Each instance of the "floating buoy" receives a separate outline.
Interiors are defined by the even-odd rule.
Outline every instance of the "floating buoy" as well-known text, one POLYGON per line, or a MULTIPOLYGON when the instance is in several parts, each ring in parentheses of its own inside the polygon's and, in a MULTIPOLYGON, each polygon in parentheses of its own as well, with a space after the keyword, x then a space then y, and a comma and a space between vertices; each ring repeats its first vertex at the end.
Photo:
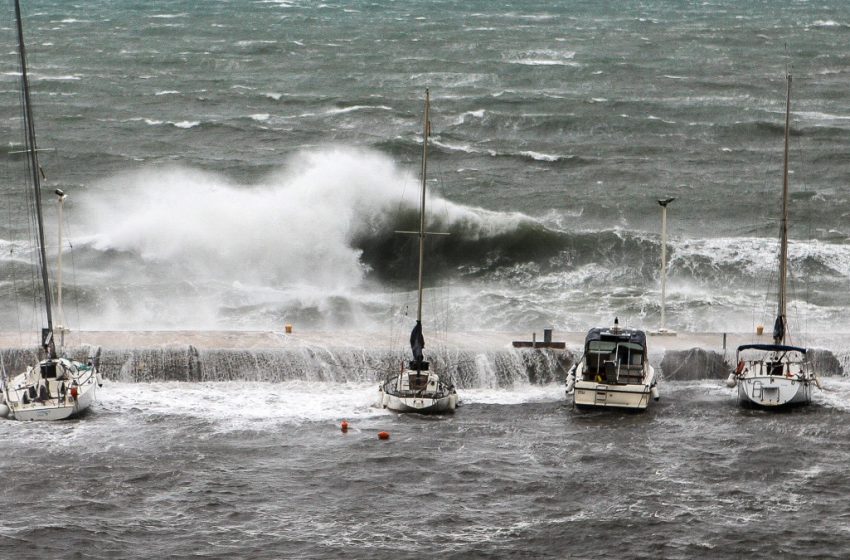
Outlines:
POLYGON ((348 431, 349 425, 347 421, 345 420, 343 420, 340 425, 341 429, 342 432, 345 433, 348 431))
POLYGON ((382 440, 388 440, 390 437, 390 433, 385 431, 382 431, 378 433, 378 438, 382 440))

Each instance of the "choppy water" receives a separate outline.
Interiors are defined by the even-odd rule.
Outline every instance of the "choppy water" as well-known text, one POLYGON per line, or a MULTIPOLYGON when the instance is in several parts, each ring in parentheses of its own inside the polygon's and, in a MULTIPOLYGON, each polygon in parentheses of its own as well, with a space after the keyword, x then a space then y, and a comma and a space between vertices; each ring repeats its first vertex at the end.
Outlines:
POLYGON ((577 412, 563 402, 561 385, 516 387, 512 390, 466 391, 457 414, 441 418, 394 414, 367 406, 376 393, 376 384, 319 385, 299 383, 106 383, 99 405, 86 418, 45 428, 44 424, 1 422, 4 518, 0 524, 0 555, 21 558, 415 558, 428 557, 465 558, 845 558, 849 552, 846 518, 850 513, 846 472, 850 386, 843 378, 830 378, 811 407, 786 414, 741 410, 720 381, 667 383, 662 400, 645 414, 577 412), (338 429, 341 417, 352 424, 347 435, 338 429), (378 441, 377 431, 390 431, 390 441, 378 441))
MULTIPOLYGON (((850 8, 844 0, 758 2, 651 0, 639 3, 555 2, 334 1, 170 2, 37 0, 23 5, 45 190, 67 191, 66 321, 78 329, 223 329, 338 328, 409 333, 415 270, 413 241, 393 232, 415 227, 424 88, 432 91, 429 229, 452 234, 429 239, 425 324, 429 347, 437 330, 586 330, 619 316, 625 325, 653 327, 659 323, 660 197, 671 196, 667 326, 683 331, 737 331, 772 323, 786 66, 794 75, 791 161, 793 332, 845 331, 850 256, 847 137, 850 130, 850 8)), ((464 406, 449 418, 398 416, 369 407, 377 384, 369 377, 325 375, 320 355, 301 372, 271 370, 271 379, 221 365, 211 381, 182 382, 164 358, 159 377, 144 377, 145 360, 108 382, 89 416, 54 426, 1 422, 0 556, 20 558, 414 558, 608 558, 847 558, 847 419, 850 384, 831 377, 813 406, 786 415, 740 410, 720 381, 665 382, 661 401, 645 414, 577 413, 568 406, 552 371, 533 384, 508 363, 475 362, 462 382, 464 406), (343 417, 353 424, 346 436, 337 429, 343 417)), ((41 327, 25 218, 14 36, 9 3, 0 13, 0 133, 5 140, 0 174, 0 328, 34 332, 41 327)), ((849 349, 832 346, 844 364, 849 349)))
MULTIPOLYGON (((844 1, 763 3, 654 1, 624 6, 575 1, 502 4, 483 2, 169 2, 44 2, 25 3, 38 131, 48 186, 66 189, 74 270, 69 296, 81 328, 277 328, 287 322, 309 327, 385 326, 395 318, 409 324, 409 290, 416 284, 413 240, 392 232, 414 227, 424 88, 433 94, 430 228, 453 233, 429 242, 427 285, 448 287, 429 297, 426 322, 442 314, 453 329, 521 329, 549 324, 563 330, 582 330, 616 314, 630 325, 659 322, 660 196, 679 197, 670 208, 669 326, 683 330, 745 330, 771 321, 781 164, 785 68, 794 72, 791 261, 798 332, 843 328, 850 258, 845 224, 850 205, 843 187, 850 172, 845 146, 850 120, 846 89, 850 60, 850 11, 844 1)), ((3 288, 29 297, 28 253, 17 239, 25 224, 12 214, 3 229, 3 288)), ((2 127, 12 150, 19 139, 11 10, 3 18, 2 127)), ((16 309, 4 297, 4 325, 29 327, 30 308, 16 309)), ((14 209, 19 178, 12 157, 3 196, 14 209)))

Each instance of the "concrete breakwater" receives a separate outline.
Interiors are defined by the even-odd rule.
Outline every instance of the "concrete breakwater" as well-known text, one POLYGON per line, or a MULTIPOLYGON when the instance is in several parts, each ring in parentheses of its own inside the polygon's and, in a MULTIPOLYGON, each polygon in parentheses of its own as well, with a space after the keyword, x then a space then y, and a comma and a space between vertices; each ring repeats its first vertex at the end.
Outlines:
MULTIPOLYGON (((252 331, 94 332, 73 333, 68 336, 66 354, 80 360, 97 359, 104 377, 125 382, 180 381, 252 381, 275 382, 297 380, 321 382, 376 381, 401 367, 410 355, 404 340, 391 341, 379 334, 355 332, 314 332, 290 334, 252 331)), ((450 335, 429 345, 425 354, 434 366, 449 372, 457 387, 509 387, 518 383, 541 383, 562 382, 570 366, 581 356, 584 333, 555 333, 555 339, 566 342, 565 350, 536 348, 513 348, 511 341, 531 339, 527 334, 483 332, 450 335)), ((687 333, 674 336, 649 336, 650 360, 666 380, 723 379, 728 375, 737 345, 753 341, 750 335, 697 334, 687 333)), ((36 340, 21 339, 18 335, 0 333, 0 353, 8 374, 20 371, 36 359, 36 340)), ((843 375, 849 354, 843 349, 818 349, 809 351, 810 360, 821 376, 843 375)))

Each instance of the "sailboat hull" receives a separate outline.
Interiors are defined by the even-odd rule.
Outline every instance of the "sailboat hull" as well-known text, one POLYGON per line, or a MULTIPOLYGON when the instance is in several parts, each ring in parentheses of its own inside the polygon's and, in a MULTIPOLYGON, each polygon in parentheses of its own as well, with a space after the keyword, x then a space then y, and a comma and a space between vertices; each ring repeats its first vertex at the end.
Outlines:
POLYGON ((445 384, 436 373, 432 372, 411 370, 406 370, 398 374, 391 375, 379 388, 379 407, 399 412, 432 413, 450 413, 456 409, 458 402, 458 396, 453 386, 445 384))
POLYGON ((740 378, 737 383, 738 393, 738 402, 743 406, 754 406, 766 408, 777 408, 797 406, 809 404, 811 400, 811 385, 809 381, 777 376, 755 376, 740 378))
POLYGON ((10 419, 25 421, 55 421, 69 419, 80 415, 87 411, 95 401, 99 380, 98 372, 92 367, 65 359, 46 360, 11 379, 4 388, 3 395, 10 419), (43 364, 52 364, 64 371, 58 379, 54 377, 44 378, 41 373, 43 364), (32 388, 37 394, 43 386, 46 390, 46 398, 32 399, 28 397, 32 388), (60 384, 64 387, 64 391, 60 390, 60 384))
POLYGON ((383 393, 382 398, 382 407, 398 412, 431 414, 448 413, 455 411, 457 404, 457 394, 448 395, 440 398, 416 397, 404 397, 383 393))

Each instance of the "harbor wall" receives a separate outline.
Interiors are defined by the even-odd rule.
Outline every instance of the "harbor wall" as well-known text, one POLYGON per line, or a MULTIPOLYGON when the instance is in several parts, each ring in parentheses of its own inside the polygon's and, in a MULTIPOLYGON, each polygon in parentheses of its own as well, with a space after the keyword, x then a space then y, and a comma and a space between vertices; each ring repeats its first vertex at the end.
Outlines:
MULTIPOLYGON (((66 347, 66 355, 81 361, 96 360, 105 378, 123 382, 200 381, 243 381, 276 382, 299 380, 311 382, 353 382, 378 381, 401 368, 410 355, 404 344, 377 343, 375 337, 362 333, 307 333, 296 336, 279 333, 227 332, 112 333, 81 333, 76 345, 66 347)), ((451 339, 453 344, 437 343, 425 349, 433 368, 448 372, 458 388, 507 388, 519 383, 541 384, 562 382, 572 364, 580 358, 583 338, 581 333, 564 333, 565 349, 537 348, 514 348, 510 341, 519 335, 499 333, 479 333, 451 339)), ((734 348, 729 344, 725 349, 716 345, 720 338, 713 335, 687 335, 678 337, 650 338, 650 361, 665 381, 683 381, 703 379, 726 379, 735 360, 734 348), (702 341, 703 347, 688 345, 702 341)), ((36 347, 13 342, 0 333, 0 356, 8 373, 21 371, 37 359, 36 347)), ((820 376, 844 375, 850 353, 825 349, 809 350, 809 359, 820 376)))

